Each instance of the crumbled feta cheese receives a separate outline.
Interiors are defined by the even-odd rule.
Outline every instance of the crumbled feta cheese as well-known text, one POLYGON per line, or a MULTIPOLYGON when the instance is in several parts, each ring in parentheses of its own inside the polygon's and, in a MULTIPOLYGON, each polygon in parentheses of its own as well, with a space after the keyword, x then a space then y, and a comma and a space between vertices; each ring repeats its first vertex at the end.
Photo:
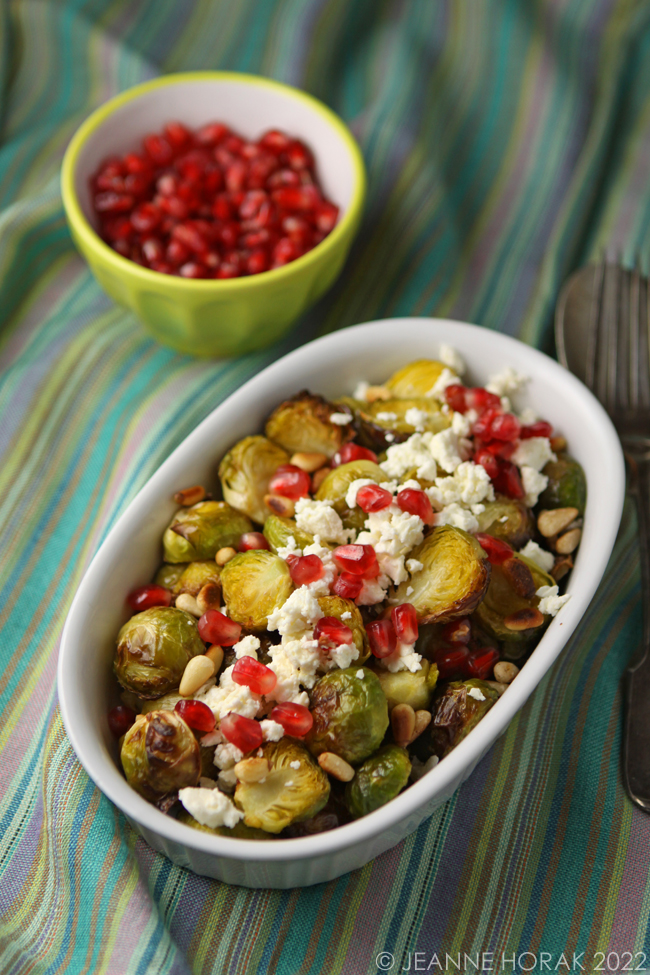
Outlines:
POLYGON ((469 696, 478 701, 482 701, 487 700, 483 694, 480 689, 476 687, 472 687, 468 692, 468 696, 469 696))
POLYGON ((218 787, 224 792, 233 793, 237 784, 237 777, 234 768, 219 771, 218 776, 218 787))
POLYGON ((440 399, 444 399, 444 392, 448 386, 462 384, 460 377, 449 368, 445 367, 431 389, 424 396, 440 399))
POLYGON ((414 673, 421 669, 421 664, 422 656, 414 651, 414 644, 407 644, 398 642, 396 649, 392 655, 381 659, 381 665, 391 673, 406 671, 414 673))
POLYGON ((516 393, 522 389, 524 385, 528 382, 530 377, 524 375, 516 372, 511 366, 507 366, 500 372, 490 377, 488 382, 485 388, 489 391, 500 397, 516 393))
POLYGON ((512 405, 510 400, 508 396, 501 396, 501 408, 504 413, 512 413, 512 405))
POLYGON ((486 500, 494 501, 494 490, 487 471, 480 465, 469 461, 464 461, 457 468, 452 476, 435 478, 435 486, 426 489, 426 493, 432 502, 443 506, 458 502, 467 505, 475 505, 486 500))
POLYGON ((527 466, 523 466, 520 468, 522 483, 525 493, 524 501, 527 506, 532 508, 536 505, 540 494, 546 487, 548 483, 548 476, 538 472, 534 468, 527 466))
POLYGON ((383 602, 386 595, 385 591, 380 584, 378 579, 364 579, 361 591, 354 601, 358 606, 373 605, 383 602))
POLYGON ((362 401, 366 401, 367 397, 367 393, 370 387, 370 383, 362 379, 356 386, 352 395, 354 399, 362 401))
POLYGON ((538 421, 539 417, 535 410, 527 406, 521 413, 518 417, 519 421, 522 426, 528 426, 533 424, 538 421))
POLYGON ((463 461, 459 453, 459 443, 458 438, 451 427, 432 436, 429 445, 430 452, 438 465, 445 471, 452 474, 463 461))
POLYGON ((376 413, 376 419, 381 423, 389 423, 397 420, 397 414, 393 412, 389 411, 384 411, 376 413))
POLYGON ((357 504, 357 495, 360 489, 363 487, 375 484, 375 480, 368 478, 358 478, 351 482, 346 495, 345 501, 348 508, 353 509, 357 504))
POLYGON ((264 741, 278 741, 284 736, 284 729, 282 725, 272 719, 263 719, 260 723, 264 741))
POLYGON ((277 553, 279 557, 285 560, 291 555, 302 556, 302 551, 298 545, 294 536, 290 534, 286 541, 286 545, 277 549, 277 553))
POLYGON ((422 432, 429 417, 427 412, 416 407, 412 407, 407 410, 405 414, 405 419, 406 423, 414 427, 418 431, 422 432))
POLYGON ((406 561, 406 567, 409 573, 414 573, 419 571, 423 569, 423 563, 416 559, 410 559, 406 561))
POLYGON ((438 359, 453 372, 460 376, 462 376, 466 370, 465 362, 457 350, 448 344, 442 343, 439 350, 438 359))
POLYGON ((340 619, 343 621, 347 620, 352 618, 352 614, 351 611, 347 611, 343 613, 342 612, 340 619))
POLYGON ((245 656, 249 656, 257 659, 257 652, 260 647, 260 640, 256 637, 252 635, 248 635, 233 646, 236 658, 238 659, 245 656))
POLYGON ((459 412, 454 412, 452 418, 451 430, 459 437, 464 438, 469 436, 472 424, 466 415, 459 412))
POLYGON ((349 414, 341 412, 336 412, 330 415, 329 420, 336 425, 341 426, 347 425, 352 422, 353 417, 349 414))
POLYGON ((316 595, 325 595, 329 594, 332 585, 338 573, 338 568, 334 560, 331 550, 327 547, 322 545, 319 535, 315 535, 314 542, 306 546, 303 555, 317 555, 323 564, 324 570, 323 576, 319 579, 309 584, 307 588, 316 595))
POLYGON ((206 747, 211 747, 223 742, 224 738, 218 726, 217 726, 214 731, 208 733, 202 736, 201 740, 201 744, 206 747))
POLYGON ((201 689, 194 695, 196 699, 202 700, 213 712, 218 720, 223 718, 231 711, 250 718, 255 718, 259 710, 261 698, 252 692, 248 686, 235 683, 232 679, 233 665, 221 674, 219 684, 206 690, 201 689))
POLYGON ((342 644, 334 648, 329 650, 325 657, 325 661, 321 664, 322 668, 328 670, 337 667, 341 669, 346 669, 358 658, 359 652, 354 642, 349 644, 342 644))
POLYGON ((534 437, 520 441, 511 459, 513 463, 520 467, 526 466, 532 468, 536 471, 541 471, 547 462, 557 460, 556 456, 551 449, 550 442, 547 438, 541 437, 534 437))
POLYGON ((394 503, 377 512, 370 512, 365 522, 365 530, 358 535, 357 544, 369 544, 373 546, 378 556, 383 553, 393 557, 405 556, 409 551, 423 540, 423 522, 418 516, 402 510, 394 503))
POLYGON ((413 587, 412 586, 408 586, 406 591, 406 595, 409 596, 415 591, 413 587))
MULTIPOLYGON (((271 660, 267 666, 277 675, 277 682, 275 688, 265 696, 267 700, 274 700, 280 702, 290 702, 309 706, 309 697, 306 691, 301 690, 301 682, 311 686, 316 682, 313 672, 310 676, 303 675, 300 668, 296 667, 287 653, 286 645, 270 646, 269 653, 271 660)), ((315 672, 315 665, 312 670, 315 672)))
POLYGON ((536 595, 540 600, 538 607, 543 614, 555 617, 559 611, 571 598, 570 594, 560 595, 558 586, 542 586, 536 591, 536 595))
POLYGON ((282 606, 274 610, 268 617, 267 628, 272 631, 278 631, 281 636, 293 636, 303 634, 305 630, 313 628, 318 621, 324 615, 313 592, 306 585, 294 590, 282 606))
POLYGON ((319 501, 301 497, 296 503, 295 510, 296 525, 302 530, 312 535, 318 535, 322 540, 336 542, 343 545, 350 540, 352 533, 344 528, 338 513, 333 509, 331 501, 319 501))
POLYGON ((289 763, 289 767, 294 768, 292 769, 297 770, 299 769, 301 764, 299 760, 295 760, 289 763))
POLYGON ((365 673, 363 668, 358 669, 355 676, 360 679, 364 678, 365 673))
POLYGON ((436 526, 446 525, 450 525, 471 533, 478 531, 478 522, 476 518, 467 508, 464 508, 459 504, 455 502, 446 506, 434 515, 434 522, 436 526))
POLYGON ((437 473, 436 463, 428 446, 432 437, 431 433, 415 433, 404 442, 392 445, 388 448, 386 459, 379 465, 389 478, 400 478, 409 471, 416 470, 416 477, 428 480, 433 480, 437 473))
POLYGON ((217 789, 204 789, 193 787, 187 787, 179 790, 179 798, 183 806, 200 824, 213 829, 222 826, 232 828, 243 818, 244 813, 237 809, 230 798, 217 789))
POLYGON ((553 554, 541 548, 539 544, 532 540, 530 540, 525 547, 520 550, 520 554, 527 558, 534 563, 545 572, 550 572, 553 567, 555 560, 553 554))
POLYGON ((216 746, 213 758, 213 764, 221 770, 227 770, 233 768, 235 764, 243 758, 243 752, 230 742, 225 742, 216 746))

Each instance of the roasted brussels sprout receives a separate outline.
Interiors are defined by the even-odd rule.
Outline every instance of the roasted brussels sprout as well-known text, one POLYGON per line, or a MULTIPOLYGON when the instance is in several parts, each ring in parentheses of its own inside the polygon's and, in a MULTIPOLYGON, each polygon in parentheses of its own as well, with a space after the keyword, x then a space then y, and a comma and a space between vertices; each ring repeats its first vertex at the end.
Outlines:
POLYGON ((286 547, 289 537, 293 536, 298 547, 302 549, 314 543, 313 536, 297 527, 295 520, 272 514, 265 520, 263 531, 264 536, 268 541, 272 551, 277 554, 277 549, 286 547))
POLYGON ((416 741, 414 751, 423 759, 434 753, 443 759, 478 723, 499 698, 499 692, 487 682, 476 679, 464 681, 455 681, 448 683, 432 709, 433 717, 428 729, 416 741))
POLYGON ((123 687, 144 699, 156 699, 178 687, 186 665, 193 656, 205 653, 205 647, 199 635, 196 621, 186 613, 173 607, 154 607, 132 617, 121 629, 118 635, 114 669, 117 679, 123 687))
POLYGON ((527 542, 533 538, 535 533, 535 522, 531 511, 522 501, 497 495, 493 502, 484 502, 485 510, 477 516, 480 532, 488 534, 509 544, 517 550, 525 546, 527 542))
POLYGON ((230 618, 243 625, 246 629, 258 632, 264 631, 267 627, 268 616, 286 601, 294 588, 287 563, 278 556, 267 550, 259 549, 240 553, 234 557, 223 567, 221 575, 222 592, 230 618))
POLYGON ((386 697, 389 711, 398 704, 409 704, 414 710, 427 709, 439 676, 437 666, 424 659, 421 662, 421 669, 414 673, 407 671, 392 673, 379 667, 373 668, 381 684, 382 689, 386 697))
POLYGON ((305 748, 294 740, 283 738, 276 742, 267 743, 263 748, 263 755, 270 763, 270 771, 263 780, 253 783, 238 782, 235 791, 235 803, 244 813, 244 824, 249 827, 259 829, 276 834, 291 824, 312 818, 325 806, 329 797, 330 786, 328 777, 305 748))
POLYGON ((465 616, 471 613, 486 593, 491 568, 483 550, 476 539, 461 529, 446 525, 435 528, 411 553, 411 557, 421 562, 424 566, 398 587, 396 597, 399 603, 411 603, 415 608, 420 623, 445 622, 465 616))
POLYGON ((292 454, 296 452, 320 453, 330 458, 340 449, 341 445, 355 436, 351 421, 348 425, 339 425, 331 422, 330 417, 334 413, 347 412, 345 408, 328 402, 320 396, 314 395, 304 390, 292 398, 280 404, 268 418, 265 429, 266 436, 292 454))
POLYGON ((279 466, 289 462, 289 454, 279 446, 261 435, 247 437, 237 443, 223 458, 219 467, 219 473, 224 499, 233 507, 258 523, 264 523, 269 512, 264 503, 264 497, 267 493, 269 481, 279 466))
POLYGON ((364 669, 362 678, 357 676, 358 667, 329 672, 317 682, 310 694, 311 708, 314 724, 305 741, 312 754, 317 756, 326 751, 333 752, 352 764, 357 764, 370 755, 381 743, 389 723, 387 702, 377 676, 370 670, 364 669))
POLYGON ((224 826, 213 828, 199 823, 187 810, 183 809, 177 817, 178 821, 190 827, 209 834, 239 839, 266 840, 273 840, 275 836, 261 829, 257 829, 246 826, 244 822, 240 821, 232 828, 224 826))
POLYGON ((349 627, 352 631, 355 645, 359 652, 359 655, 354 664, 360 665, 366 661, 370 655, 370 648, 363 621, 362 614, 354 602, 335 595, 324 595, 318 597, 318 603, 325 617, 335 617, 349 627), (343 619, 344 614, 351 614, 344 619, 343 619))
POLYGON ((428 395, 445 368, 444 363, 434 360, 423 359, 411 363, 396 371, 384 385, 395 397, 409 399, 415 397, 424 397, 428 395))
POLYGON ((128 783, 148 801, 155 803, 164 796, 181 788, 197 785, 201 770, 200 747, 192 731, 178 713, 173 711, 153 711, 138 717, 124 737, 121 749, 121 761, 128 783))
POLYGON ((209 560, 195 561, 188 564, 185 568, 177 583, 174 591, 176 594, 187 593, 196 596, 207 583, 214 583, 219 584, 220 580, 221 569, 216 563, 213 558, 209 560))
POLYGON ((157 698, 149 700, 141 700, 139 703, 139 710, 141 714, 148 713, 152 711, 173 711, 177 702, 183 699, 177 691, 172 691, 157 698))
POLYGON ((450 426, 451 420, 449 415, 442 412, 440 403, 436 399, 421 397, 420 398, 394 399, 361 405, 355 412, 355 416, 359 442, 376 451, 386 450, 391 444, 405 441, 415 432, 424 430, 436 433, 450 426), (416 416, 418 422, 412 422, 416 416))
POLYGON ((557 461, 549 461, 544 467, 542 473, 547 476, 549 480, 546 488, 539 497, 538 505, 539 509, 551 509, 569 507, 577 508, 580 515, 584 514, 587 492, 586 479, 581 465, 567 454, 559 454, 557 461))
POLYGON ((504 645, 504 652, 506 656, 516 659, 523 654, 532 640, 539 640, 545 626, 549 621, 548 617, 544 619, 544 624, 533 628, 514 629, 506 625, 504 621, 523 611, 537 609, 539 600, 534 593, 542 586, 555 586, 554 580, 535 563, 521 555, 515 555, 504 563, 492 566, 490 581, 485 597, 475 611, 473 617, 484 631, 504 645))
POLYGON ((177 592, 177 585, 180 578, 185 570, 186 566, 182 563, 174 564, 169 564, 163 563, 158 570, 153 580, 155 584, 160 585, 170 590, 175 593, 177 592))
POLYGON ((333 507, 340 516, 345 528, 353 528, 358 531, 362 530, 367 516, 360 507, 350 509, 346 503, 346 495, 351 484, 354 480, 364 478, 380 483, 387 481, 387 476, 377 464, 368 460, 358 460, 350 463, 340 465, 332 470, 325 478, 321 484, 315 496, 316 500, 323 501, 328 500, 333 501, 333 507))
POLYGON ((165 562, 178 563, 186 563, 202 560, 212 559, 220 548, 228 546, 236 547, 242 534, 252 529, 252 524, 246 516, 223 501, 204 501, 190 508, 182 508, 176 513, 163 537, 164 555, 165 562))
POLYGON ((356 819, 373 811, 397 796, 407 784, 411 770, 411 764, 407 751, 396 745, 389 745, 380 749, 363 763, 346 789, 346 800, 350 811, 356 819))

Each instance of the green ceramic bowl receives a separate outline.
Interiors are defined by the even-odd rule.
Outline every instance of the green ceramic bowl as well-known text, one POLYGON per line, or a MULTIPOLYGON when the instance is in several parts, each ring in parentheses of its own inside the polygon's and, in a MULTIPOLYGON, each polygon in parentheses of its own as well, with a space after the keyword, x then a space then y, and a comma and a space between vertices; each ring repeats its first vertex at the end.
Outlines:
POLYGON ((281 337, 296 319, 332 285, 341 270, 359 222, 365 194, 365 170, 359 147, 343 122, 322 103, 297 89, 262 77, 226 72, 192 72, 161 77, 126 91, 97 109, 76 132, 65 154, 62 171, 62 198, 73 238, 101 286, 117 302, 133 310, 155 339, 178 350, 198 356, 238 355, 267 346, 281 337), (190 280, 148 270, 122 257, 100 239, 95 229, 88 181, 104 158, 137 149, 145 133, 159 131, 174 118, 193 128, 210 121, 222 121, 251 140, 270 128, 279 128, 303 140, 314 153, 318 175, 325 195, 340 207, 340 219, 331 233, 313 250, 284 267, 248 277, 226 280, 190 280))

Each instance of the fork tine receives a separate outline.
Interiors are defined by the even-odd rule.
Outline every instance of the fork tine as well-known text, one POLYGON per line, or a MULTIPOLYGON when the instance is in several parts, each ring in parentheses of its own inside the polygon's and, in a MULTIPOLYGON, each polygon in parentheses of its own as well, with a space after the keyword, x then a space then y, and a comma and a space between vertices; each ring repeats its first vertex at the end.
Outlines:
POLYGON ((618 273, 617 317, 615 328, 610 336, 610 346, 608 350, 609 378, 609 401, 615 409, 627 410, 629 403, 629 385, 630 361, 628 352, 629 342, 629 330, 625 325, 630 321, 632 303, 631 286, 631 272, 619 266, 618 273))
POLYGON ((650 282, 648 278, 644 278, 644 286, 642 293, 645 299, 645 306, 637 318, 637 330, 638 336, 637 341, 638 353, 635 361, 638 378, 638 390, 639 404, 646 408, 650 408, 650 361, 648 333, 650 322, 650 301, 649 288, 650 282))
POLYGON ((585 382, 589 389, 595 390, 599 321, 602 314, 602 310, 604 295, 605 267, 604 259, 595 266, 592 293, 587 340, 587 354, 585 382))
POLYGON ((629 324, 629 351, 628 355, 629 363, 629 408, 634 409, 639 406, 640 384, 639 366, 640 358, 639 345, 640 329, 646 316, 647 299, 643 302, 642 289, 642 283, 637 266, 631 274, 631 294, 629 324))
POLYGON ((619 287, 619 277, 616 265, 608 262, 604 269, 603 295, 598 318, 596 346, 596 363, 594 392, 610 413, 615 406, 614 387, 610 376, 616 373, 617 357, 616 341, 619 287))

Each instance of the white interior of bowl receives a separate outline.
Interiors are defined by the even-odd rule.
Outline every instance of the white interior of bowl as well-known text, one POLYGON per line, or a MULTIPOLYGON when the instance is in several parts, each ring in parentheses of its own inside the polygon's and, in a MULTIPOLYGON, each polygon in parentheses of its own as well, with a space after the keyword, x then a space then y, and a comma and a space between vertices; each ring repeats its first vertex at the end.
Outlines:
POLYGON ((389 319, 345 329, 302 347, 262 371, 211 413, 165 462, 128 507, 102 545, 81 583, 66 623, 59 662, 59 697, 66 730, 83 765, 102 791, 132 819, 164 837, 200 851, 238 860, 279 861, 328 854, 368 841, 395 826, 460 781, 504 729, 562 650, 597 590, 615 540, 624 499, 625 477, 622 453, 616 433, 604 410, 578 380, 545 355, 511 338, 477 327, 443 319, 389 319), (412 359, 437 356, 440 342, 450 343, 464 355, 472 382, 479 384, 508 365, 531 378, 517 405, 532 407, 567 437, 571 452, 585 468, 588 485, 588 502, 582 541, 569 585, 572 598, 552 623, 511 687, 471 734, 431 772, 388 804, 361 820, 317 836, 278 842, 254 842, 209 836, 179 824, 144 801, 127 785, 115 761, 116 748, 107 728, 106 711, 118 698, 111 667, 117 631, 127 616, 123 602, 130 589, 150 580, 161 559, 161 536, 175 509, 171 496, 179 488, 196 483, 215 484, 219 459, 237 439, 263 428, 264 418, 281 399, 304 387, 328 396, 350 392, 361 378, 377 384, 412 359))
POLYGON ((258 139, 267 129, 278 128, 304 141, 314 154, 318 176, 325 195, 345 213, 351 202, 355 186, 355 173, 349 148, 327 111, 322 111, 317 103, 286 87, 240 80, 200 79, 180 80, 147 90, 114 109, 88 137, 80 152, 75 172, 75 189, 84 214, 91 225, 96 226, 90 198, 89 180, 106 157, 140 150, 143 136, 160 132, 167 122, 177 120, 193 129, 215 121, 223 122, 249 140, 258 139))

